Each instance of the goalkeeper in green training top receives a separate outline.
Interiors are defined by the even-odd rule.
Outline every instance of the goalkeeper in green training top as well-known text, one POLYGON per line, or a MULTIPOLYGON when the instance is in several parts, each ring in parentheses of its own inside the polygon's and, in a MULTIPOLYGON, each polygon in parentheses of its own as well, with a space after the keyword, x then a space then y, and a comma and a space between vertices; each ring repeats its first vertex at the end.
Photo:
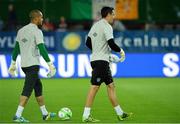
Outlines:
POLYGON ((43 19, 43 14, 38 10, 32 10, 29 15, 30 19, 30 23, 19 30, 17 34, 15 47, 13 51, 12 56, 11 64, 9 68, 9 71, 10 75, 15 76, 16 70, 16 59, 19 53, 21 57, 21 67, 23 71, 25 74, 25 80, 23 89, 20 97, 20 101, 17 110, 13 119, 14 122, 22 123, 26 122, 30 122, 29 121, 22 117, 22 113, 27 102, 32 93, 33 89, 34 90, 36 99, 40 107, 41 113, 42 111, 43 120, 47 120, 50 118, 54 117, 57 113, 48 112, 45 106, 44 101, 42 94, 42 84, 40 79, 38 75, 40 66, 39 67, 40 63, 39 59, 41 54, 42 56, 47 63, 49 67, 49 72, 47 76, 50 77, 55 75, 56 71, 56 69, 50 59, 44 44, 42 31, 37 27, 41 25, 42 25, 43 19))

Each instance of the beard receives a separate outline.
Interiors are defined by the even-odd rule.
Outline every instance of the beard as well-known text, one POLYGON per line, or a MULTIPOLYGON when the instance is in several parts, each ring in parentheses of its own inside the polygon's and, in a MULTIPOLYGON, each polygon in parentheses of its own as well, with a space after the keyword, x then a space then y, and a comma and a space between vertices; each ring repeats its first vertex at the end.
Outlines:
POLYGON ((39 22, 38 24, 38 28, 40 28, 41 30, 43 23, 44 22, 39 22))

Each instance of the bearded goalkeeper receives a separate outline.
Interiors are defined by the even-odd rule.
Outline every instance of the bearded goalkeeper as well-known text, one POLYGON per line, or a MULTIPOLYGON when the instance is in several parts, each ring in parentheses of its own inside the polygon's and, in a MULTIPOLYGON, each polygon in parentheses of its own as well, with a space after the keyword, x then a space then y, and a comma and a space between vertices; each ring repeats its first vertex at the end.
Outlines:
POLYGON ((16 59, 19 53, 21 57, 21 67, 23 71, 25 74, 25 80, 22 92, 20 97, 20 101, 17 110, 13 119, 14 122, 22 123, 29 122, 28 120, 23 117, 22 116, 22 115, 24 108, 28 101, 31 95, 33 90, 34 90, 36 99, 42 113, 43 120, 47 120, 50 118, 54 117, 57 113, 49 112, 48 112, 45 106, 43 97, 42 92, 43 90, 41 81, 38 75, 40 66, 40 62, 39 59, 41 54, 42 56, 47 63, 49 67, 49 70, 48 77, 54 76, 56 72, 56 70, 52 62, 51 62, 44 44, 42 31, 37 27, 41 25, 42 25, 43 18, 43 14, 38 10, 32 10, 29 15, 30 19, 30 23, 19 30, 17 34, 15 47, 13 51, 12 56, 11 64, 9 68, 9 71, 10 75, 15 76, 16 70, 16 59))

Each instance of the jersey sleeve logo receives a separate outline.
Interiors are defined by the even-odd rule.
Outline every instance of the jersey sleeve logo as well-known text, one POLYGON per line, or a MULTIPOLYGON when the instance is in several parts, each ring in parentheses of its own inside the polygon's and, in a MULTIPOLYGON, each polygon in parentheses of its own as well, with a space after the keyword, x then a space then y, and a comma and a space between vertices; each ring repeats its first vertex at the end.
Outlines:
POLYGON ((98 82, 102 81, 100 80, 102 79, 98 77, 96 80, 98 82))
POLYGON ((95 33, 94 31, 93 36, 96 37, 97 35, 96 31, 95 33))

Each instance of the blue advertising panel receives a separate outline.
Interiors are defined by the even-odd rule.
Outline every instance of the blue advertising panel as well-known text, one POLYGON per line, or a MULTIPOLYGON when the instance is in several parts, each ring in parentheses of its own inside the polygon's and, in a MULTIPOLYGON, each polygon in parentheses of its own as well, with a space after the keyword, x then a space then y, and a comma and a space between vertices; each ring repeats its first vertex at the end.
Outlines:
POLYGON ((5 52, 9 52, 10 51, 14 48, 15 44, 16 33, 14 32, 0 32, 0 53, 5 52))
MULTIPOLYGON (((126 31, 124 32, 114 32, 115 42, 127 52, 136 52, 140 53, 147 52, 180 52, 180 32, 170 31, 151 31, 147 32, 143 31, 126 31)), ((85 31, 79 32, 60 32, 56 31, 58 32, 44 32, 44 38, 45 44, 48 50, 49 51, 53 52, 68 53, 86 53, 88 49, 85 45, 85 40, 87 36, 88 32, 83 32, 85 31)), ((15 33, 11 32, 7 33, 3 32, 0 32, 0 53, 7 52, 12 50, 15 44, 15 33)))
MULTIPOLYGON (((15 45, 16 37, 16 33, 14 32, 0 32, 0 53, 4 53, 11 52, 13 49, 15 45)), ((57 41, 56 37, 56 33, 54 32, 45 32, 43 33, 44 35, 44 42, 48 51, 56 51, 58 50, 56 42, 57 41)))
POLYGON ((58 52, 64 53, 68 53, 66 52, 70 53, 75 52, 79 53, 86 52, 87 50, 86 45, 85 47, 85 43, 87 32, 56 32, 56 36, 57 42, 56 40, 58 48, 58 52))
MULTIPOLYGON (((167 53, 165 54, 127 54, 126 56, 126 60, 122 63, 114 63, 111 65, 112 73, 113 76, 118 78, 125 77, 180 77, 180 53, 167 53)), ((57 72, 54 78, 86 78, 91 76, 90 55, 88 54, 49 54, 49 55, 51 59, 54 63, 56 68, 57 68, 57 72)), ((11 59, 10 54, 6 55, 4 54, 0 54, 0 78, 10 78, 10 76, 8 73, 8 68, 10 64, 11 59)), ((40 72, 40 76, 46 78, 46 76, 48 72, 48 67, 45 61, 44 61, 42 57, 40 60, 41 64, 40 72)), ((22 71, 20 67, 20 56, 18 56, 17 61, 18 72, 16 78, 20 78, 24 77, 24 73, 22 71)))
POLYGON ((127 51, 130 52, 180 52, 180 32, 170 31, 147 31, 149 32, 141 31, 127 31, 123 32, 114 32, 115 39, 116 43, 127 51))

